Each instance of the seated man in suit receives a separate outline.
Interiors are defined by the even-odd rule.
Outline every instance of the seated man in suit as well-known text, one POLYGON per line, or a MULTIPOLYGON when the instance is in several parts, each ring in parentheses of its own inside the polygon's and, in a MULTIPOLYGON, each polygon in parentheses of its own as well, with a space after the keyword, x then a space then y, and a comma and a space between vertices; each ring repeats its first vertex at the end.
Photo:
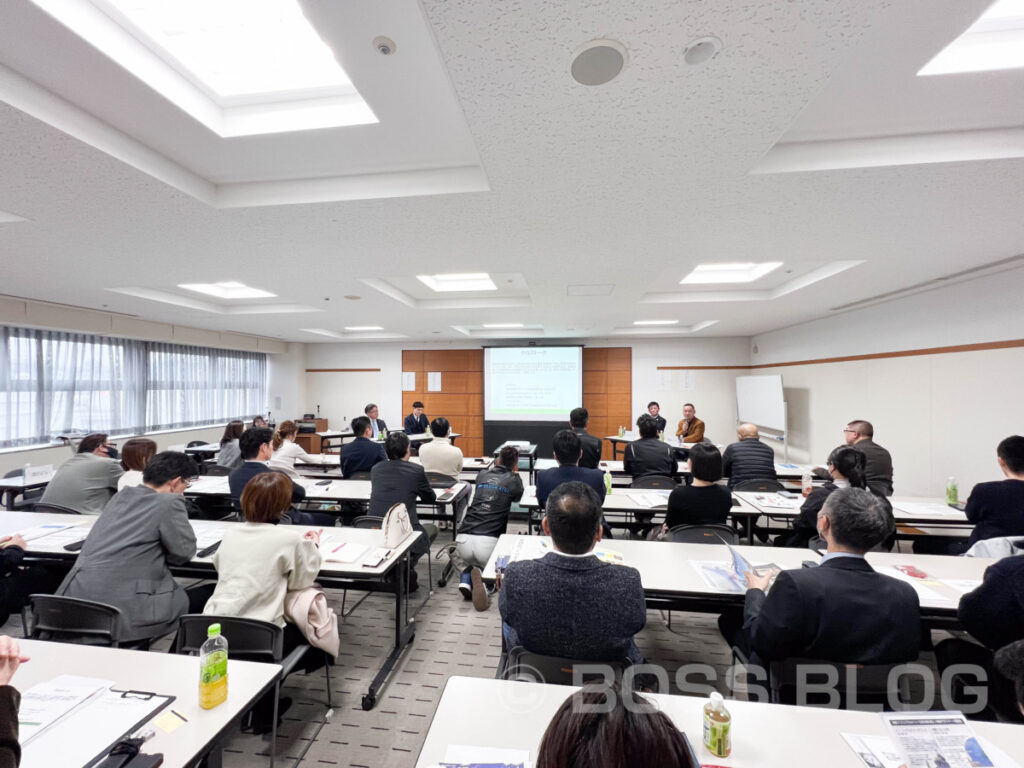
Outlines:
MULTIPOLYGON (((240 516, 241 512, 240 499, 245 486, 252 477, 263 472, 277 471, 266 465, 273 453, 272 443, 273 433, 269 428, 250 428, 239 439, 239 447, 244 463, 229 474, 228 479, 233 508, 240 516)), ((292 523, 302 525, 321 525, 334 526, 335 518, 331 515, 324 513, 301 512, 293 509, 288 512, 288 517, 292 523)), ((305 487, 288 478, 292 485, 292 504, 301 503, 306 497, 305 487)))
POLYGON ((371 428, 371 437, 376 440, 380 434, 387 432, 387 426, 383 419, 379 419, 379 411, 377 405, 372 403, 365 406, 364 411, 365 416, 370 420, 371 428))
POLYGON ((601 459, 602 449, 602 439, 588 433, 586 428, 589 420, 589 411, 583 407, 573 409, 570 413, 569 421, 572 431, 577 434, 581 442, 582 455, 579 461, 579 466, 593 469, 597 469, 601 459))
POLYGON ((689 402, 683 405, 683 418, 678 422, 677 429, 675 434, 680 443, 698 443, 704 440, 705 426, 704 422, 695 416, 695 406, 689 402))
POLYGON ((863 555, 890 535, 895 525, 879 499, 864 488, 843 488, 832 492, 817 518, 817 531, 827 544, 827 552, 818 567, 781 571, 767 593, 772 575, 745 574, 748 586, 743 611, 723 614, 718 621, 723 636, 757 664, 797 657, 870 665, 908 662, 917 659, 921 636, 919 598, 911 585, 874 571, 863 555))
MULTIPOLYGON (((397 503, 403 503, 407 510, 412 527, 420 532, 425 530, 419 521, 416 508, 417 500, 433 505, 437 497, 427 478, 423 466, 409 461, 411 455, 409 437, 401 432, 388 434, 385 446, 388 460, 375 465, 371 471, 371 492, 369 515, 383 518, 390 508, 397 503)), ((414 561, 425 554, 429 554, 429 540, 425 533, 417 539, 411 550, 414 561)), ((409 589, 416 589, 415 571, 409 589)))
POLYGON ((582 454, 581 441, 576 433, 570 430, 561 430, 553 437, 553 452, 559 466, 537 472, 536 496, 541 506, 545 506, 549 494, 560 484, 571 481, 580 481, 594 489, 603 504, 606 490, 603 471, 577 466, 582 454))
POLYGON ((385 449, 382 442, 371 439, 372 431, 370 419, 366 417, 358 417, 352 420, 350 427, 356 437, 353 441, 342 446, 339 459, 340 470, 343 478, 349 478, 357 472, 368 472, 378 463, 387 460, 385 449))
POLYGON ((654 419, 657 426, 656 433, 662 433, 665 431, 667 424, 666 419, 660 415, 660 407, 659 403, 655 401, 651 401, 648 405, 647 415, 654 419))
POLYGON ((424 414, 424 407, 423 403, 419 401, 415 401, 412 405, 412 412, 405 417, 403 428, 406 434, 422 434, 426 432, 429 423, 428 419, 424 414))
POLYGON ((758 429, 754 424, 745 423, 740 425, 737 430, 738 442, 728 445, 723 456, 723 474, 728 477, 728 487, 733 488, 736 484, 749 480, 769 480, 778 482, 775 466, 775 455, 773 449, 760 441, 758 429))
POLYGON ((677 449, 658 439, 657 421, 645 413, 638 418, 637 423, 640 439, 627 444, 624 453, 624 470, 632 475, 634 479, 646 475, 656 475, 673 476, 678 472, 677 449))
POLYGON ((551 537, 553 550, 538 560, 523 560, 510 563, 503 576, 499 599, 506 647, 522 646, 533 653, 595 661, 615 661, 627 658, 635 663, 643 663, 643 658, 634 641, 634 635, 644 627, 646 620, 646 604, 639 572, 631 567, 604 563, 591 553, 602 537, 600 498, 590 486, 580 481, 560 484, 550 495, 543 524, 544 533, 551 537))
POLYGON ((866 460, 865 472, 868 488, 879 496, 888 497, 893 496, 893 466, 890 452, 873 441, 873 426, 870 422, 862 420, 854 420, 849 423, 843 431, 845 443, 864 453, 866 460))
POLYGON ((81 514, 100 515, 107 503, 118 490, 118 481, 125 471, 117 460, 118 454, 116 447, 110 443, 106 434, 94 433, 83 438, 78 447, 77 454, 60 466, 39 500, 43 503, 50 503, 72 509, 81 514))

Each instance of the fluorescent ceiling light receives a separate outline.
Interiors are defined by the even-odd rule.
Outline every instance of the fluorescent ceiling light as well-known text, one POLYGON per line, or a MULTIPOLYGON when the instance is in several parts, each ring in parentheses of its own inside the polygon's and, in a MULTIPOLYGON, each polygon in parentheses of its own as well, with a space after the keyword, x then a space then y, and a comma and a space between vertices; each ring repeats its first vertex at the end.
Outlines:
POLYGON ((745 262, 743 263, 729 263, 707 264, 698 265, 695 269, 680 281, 681 284, 745 283, 755 281, 781 266, 782 262, 765 262, 761 263, 745 262))
POLYGON ((383 326, 352 326, 350 327, 344 327, 344 330, 349 331, 355 332, 366 331, 378 331, 383 330, 383 326))
POLYGON ((997 0, 963 33, 941 51, 918 72, 919 76, 1012 69, 1024 67, 1024 0, 997 0))
POLYGON ((302 328, 301 331, 305 332, 339 339, 344 337, 342 335, 330 330, 317 328, 302 328))
POLYGON ((676 324, 680 321, 676 320, 656 320, 634 321, 633 326, 667 326, 676 324))
POLYGON ((489 329, 513 329, 524 328, 524 323, 498 323, 496 324, 484 324, 482 328, 489 329))
POLYGON ((487 273, 458 273, 455 274, 417 275, 417 279, 422 282, 436 292, 477 291, 496 290, 496 286, 487 273))
POLYGON ((260 289, 250 287, 235 281, 225 281, 211 284, 178 284, 179 288, 185 289, 224 299, 246 299, 275 297, 276 294, 260 289))
POLYGON ((378 121, 326 44, 303 14, 299 3, 292 0, 32 0, 37 5, 113 61, 221 137, 264 134, 374 123, 378 121))

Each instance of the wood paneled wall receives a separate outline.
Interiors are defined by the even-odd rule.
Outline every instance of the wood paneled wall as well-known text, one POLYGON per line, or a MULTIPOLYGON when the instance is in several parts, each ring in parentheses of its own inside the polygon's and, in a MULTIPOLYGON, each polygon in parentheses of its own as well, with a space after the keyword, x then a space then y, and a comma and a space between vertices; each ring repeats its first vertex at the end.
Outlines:
MULTIPOLYGON (((616 433, 619 425, 629 427, 632 423, 632 349, 628 347, 614 348, 596 348, 584 347, 583 352, 583 405, 588 409, 590 416, 588 432, 602 438, 616 433)), ((604 441, 603 458, 609 461, 612 457, 611 444, 604 441)))
POLYGON ((451 422, 452 430, 461 434, 456 443, 465 456, 480 456, 483 452, 483 349, 464 350, 402 350, 402 371, 416 373, 416 391, 402 393, 403 418, 411 412, 413 401, 420 400, 425 404, 424 413, 432 419, 442 415, 451 422), (427 371, 438 371, 442 373, 441 392, 427 392, 427 371))

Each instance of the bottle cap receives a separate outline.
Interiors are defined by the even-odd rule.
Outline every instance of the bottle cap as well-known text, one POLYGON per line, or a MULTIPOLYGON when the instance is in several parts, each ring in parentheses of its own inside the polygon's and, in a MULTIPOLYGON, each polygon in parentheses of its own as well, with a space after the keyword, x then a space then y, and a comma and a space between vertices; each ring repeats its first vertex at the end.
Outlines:
POLYGON ((720 710, 723 708, 724 702, 723 696, 717 691, 713 691, 710 695, 710 700, 713 710, 720 710))
POLYGON ((219 623, 215 623, 208 626, 208 632, 207 630, 208 637, 212 637, 217 636, 221 634, 221 626, 219 623))

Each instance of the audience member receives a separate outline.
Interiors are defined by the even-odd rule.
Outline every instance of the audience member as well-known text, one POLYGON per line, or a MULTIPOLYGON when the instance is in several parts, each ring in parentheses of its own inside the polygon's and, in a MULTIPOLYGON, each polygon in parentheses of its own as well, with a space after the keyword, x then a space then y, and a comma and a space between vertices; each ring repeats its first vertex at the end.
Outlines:
POLYGON ((93 526, 73 566, 56 593, 113 605, 121 610, 121 641, 134 641, 152 639, 173 630, 179 617, 186 612, 200 612, 213 587, 205 584, 185 591, 174 578, 169 567, 187 564, 196 553, 196 538, 188 517, 183 493, 198 472, 195 462, 184 453, 165 451, 153 457, 143 470, 143 485, 123 489, 112 498, 93 526))
POLYGON ((49 503, 72 509, 81 514, 99 515, 118 488, 118 482, 124 471, 117 460, 118 452, 115 445, 108 440, 108 435, 101 433, 93 433, 83 438, 75 455, 59 467, 40 499, 40 503, 49 503))
POLYGON ((267 428, 269 427, 268 423, 265 418, 261 415, 257 415, 253 417, 251 424, 251 428, 267 428))
POLYGON ((601 460, 602 450, 602 439, 590 434, 586 429, 589 419, 589 411, 583 407, 573 409, 570 413, 569 421, 572 431, 577 434, 581 442, 582 452, 578 465, 585 468, 597 469, 601 460))
POLYGON ((420 401, 415 401, 412 406, 412 412, 405 417, 403 428, 406 434, 422 434, 426 432, 429 423, 428 417, 424 415, 424 404, 420 401))
POLYGON ((536 493, 539 504, 544 507, 549 496, 555 488, 565 482, 580 481, 594 489, 602 503, 605 497, 605 488, 604 473, 599 470, 577 466, 582 453, 582 446, 578 436, 574 431, 562 429, 555 434, 553 440, 553 453, 559 466, 537 472, 536 493))
MULTIPOLYGON (((292 527, 278 525, 290 506, 292 492, 290 479, 278 471, 255 475, 246 485, 241 497, 241 506, 246 523, 228 526, 214 560, 218 576, 216 587, 202 611, 206 615, 238 617, 270 622, 284 629, 283 656, 305 642, 301 629, 285 621, 285 597, 287 592, 312 587, 323 562, 319 544, 322 530, 307 530, 301 534, 292 527)), ((273 716, 273 691, 259 701, 253 711, 252 728, 254 733, 270 733, 273 716)), ((312 660, 304 669, 308 672, 323 666, 324 655, 307 653, 305 658, 312 660)), ((279 709, 279 716, 290 706, 291 700, 283 697, 279 709)))
POLYGON ((569 697, 558 709, 545 731, 538 752, 535 768, 629 768, 636 766, 657 766, 665 768, 700 768, 687 738, 657 706, 634 691, 615 685, 589 684, 569 697))
POLYGON ((482 580, 481 571, 487 564, 500 536, 507 532, 508 521, 511 505, 522 498, 524 487, 518 472, 519 453, 515 447, 506 445, 502 447, 493 466, 480 472, 477 477, 472 503, 465 515, 459 528, 451 560, 461 573, 459 588, 465 599, 472 599, 476 610, 485 610, 489 604, 489 598, 482 580))
POLYGON ((758 429, 754 424, 746 423, 740 425, 737 430, 738 441, 727 446, 723 458, 723 473, 728 479, 728 487, 732 488, 742 482, 750 480, 770 481, 779 482, 775 469, 775 453, 771 447, 760 441, 758 429))
POLYGON ((283 472, 293 479, 301 477, 295 468, 296 461, 308 464, 320 464, 323 460, 318 456, 311 456, 300 446, 295 441, 298 431, 298 426, 294 421, 284 420, 278 427, 271 440, 272 455, 268 462, 268 467, 283 472))
POLYGON ((648 405, 647 414, 655 421, 657 433, 663 433, 666 428, 666 419, 660 415, 660 407, 659 403, 655 401, 651 401, 648 405))
POLYGON ((704 440, 705 426, 704 422, 696 417, 694 404, 689 403, 685 403, 682 410, 683 418, 678 423, 676 432, 676 436, 681 443, 698 443, 704 440))
MULTIPOLYGON (((245 431, 245 424, 240 420, 232 420, 225 427, 220 443, 220 448, 216 461, 217 465, 232 469, 236 469, 241 466, 244 460, 240 452, 239 441, 245 431)), ((254 427, 255 430, 262 427, 254 427)))
POLYGON ((606 564, 593 554, 594 547, 602 538, 602 510, 599 496, 588 484, 573 481, 559 485, 550 495, 542 525, 544 534, 550 536, 554 549, 539 560, 521 560, 510 563, 504 574, 498 598, 507 648, 521 646, 534 653, 585 660, 612 661, 628 659, 635 663, 643 663, 643 658, 633 639, 646 623, 646 605, 639 572, 630 566, 606 564))
POLYGON ((34 563, 29 565, 24 564, 24 558, 28 545, 20 535, 16 533, 0 537, 0 625, 7 621, 10 615, 20 612, 29 602, 29 597, 34 594, 52 594, 60 584, 67 568, 57 564, 34 563))
MULTIPOLYGON (((436 500, 436 493, 429 483, 422 465, 410 462, 410 440, 402 431, 388 434, 385 446, 388 460, 375 465, 371 471, 371 491, 369 514, 378 517, 384 517, 391 507, 399 503, 404 504, 413 528, 422 533, 410 550, 414 560, 429 552, 429 540, 418 518, 416 506, 418 501, 432 505, 436 500)), ((417 586, 415 570, 413 571, 409 589, 414 591, 417 586)))
POLYGON ((634 480, 645 475, 660 475, 672 477, 678 472, 678 465, 676 449, 658 438, 657 421, 645 413, 638 418, 637 423, 640 438, 626 445, 624 453, 624 469, 626 473, 631 474, 634 480))
MULTIPOLYGON (((694 446, 690 452, 691 473, 693 478, 693 485, 680 485, 673 489, 669 497, 665 524, 660 531, 662 539, 672 528, 681 525, 726 524, 732 505, 732 497, 729 489, 716 483, 722 476, 722 455, 714 445, 700 443, 694 446)), ((655 529, 652 539, 659 533, 655 529)))
POLYGON ((340 454, 340 467, 343 478, 349 478, 357 472, 368 472, 378 463, 388 459, 382 442, 371 439, 372 429, 370 419, 366 417, 358 417, 352 420, 350 427, 356 437, 353 441, 342 446, 340 454))
POLYGON ((882 497, 890 497, 893 493, 893 467, 890 452, 873 442, 873 427, 871 423, 863 420, 854 420, 848 424, 844 430, 845 443, 864 453, 866 459, 865 474, 868 489, 882 497))
POLYGON ((813 489, 802 504, 799 514, 794 520, 792 529, 778 536, 774 541, 775 546, 802 548, 808 547, 812 541, 817 541, 817 518, 830 495, 838 489, 851 487, 866 489, 865 466, 865 454, 845 444, 833 450, 828 458, 826 468, 831 479, 823 485, 813 489))
POLYGON ((128 487, 134 487, 142 484, 142 474, 147 462, 157 453, 157 445, 155 441, 142 437, 128 439, 124 445, 121 457, 121 466, 125 471, 118 481, 118 490, 128 487))
POLYGON ((383 419, 379 419, 379 411, 377 405, 372 403, 365 406, 364 411, 365 416, 370 420, 371 430, 371 437, 377 439, 379 435, 387 432, 387 426, 383 419))
POLYGON ((449 421, 443 417, 437 417, 430 423, 432 440, 421 443, 418 454, 420 462, 426 472, 435 472, 449 476, 454 481, 458 481, 463 465, 463 453, 459 448, 451 444, 449 437, 450 429, 449 421))
POLYGON ((1018 708, 1024 715, 1024 640, 1015 642, 1000 649, 995 655, 995 666, 1002 676, 1013 682, 1015 690, 1018 708))
POLYGON ((997 447, 997 462, 1004 476, 1004 480, 979 483, 974 486, 967 501, 965 511, 968 521, 975 525, 965 549, 978 541, 999 537, 1024 536, 1024 436, 1014 435, 1003 439, 997 447))
POLYGON ((767 593, 773 575, 746 573, 747 591, 743 611, 723 614, 718 621, 724 637, 757 664, 797 657, 858 664, 883 664, 913 661, 918 655, 921 637, 918 596, 911 585, 874 571, 863 555, 893 533, 894 523, 879 499, 865 489, 845 488, 832 492, 817 518, 817 529, 828 548, 818 567, 781 571, 767 593))
POLYGON ((20 764, 21 750, 19 739, 19 718, 20 692, 11 685, 11 680, 21 663, 28 662, 29 658, 22 655, 17 643, 13 638, 5 635, 0 637, 0 768, 16 768, 20 764))

